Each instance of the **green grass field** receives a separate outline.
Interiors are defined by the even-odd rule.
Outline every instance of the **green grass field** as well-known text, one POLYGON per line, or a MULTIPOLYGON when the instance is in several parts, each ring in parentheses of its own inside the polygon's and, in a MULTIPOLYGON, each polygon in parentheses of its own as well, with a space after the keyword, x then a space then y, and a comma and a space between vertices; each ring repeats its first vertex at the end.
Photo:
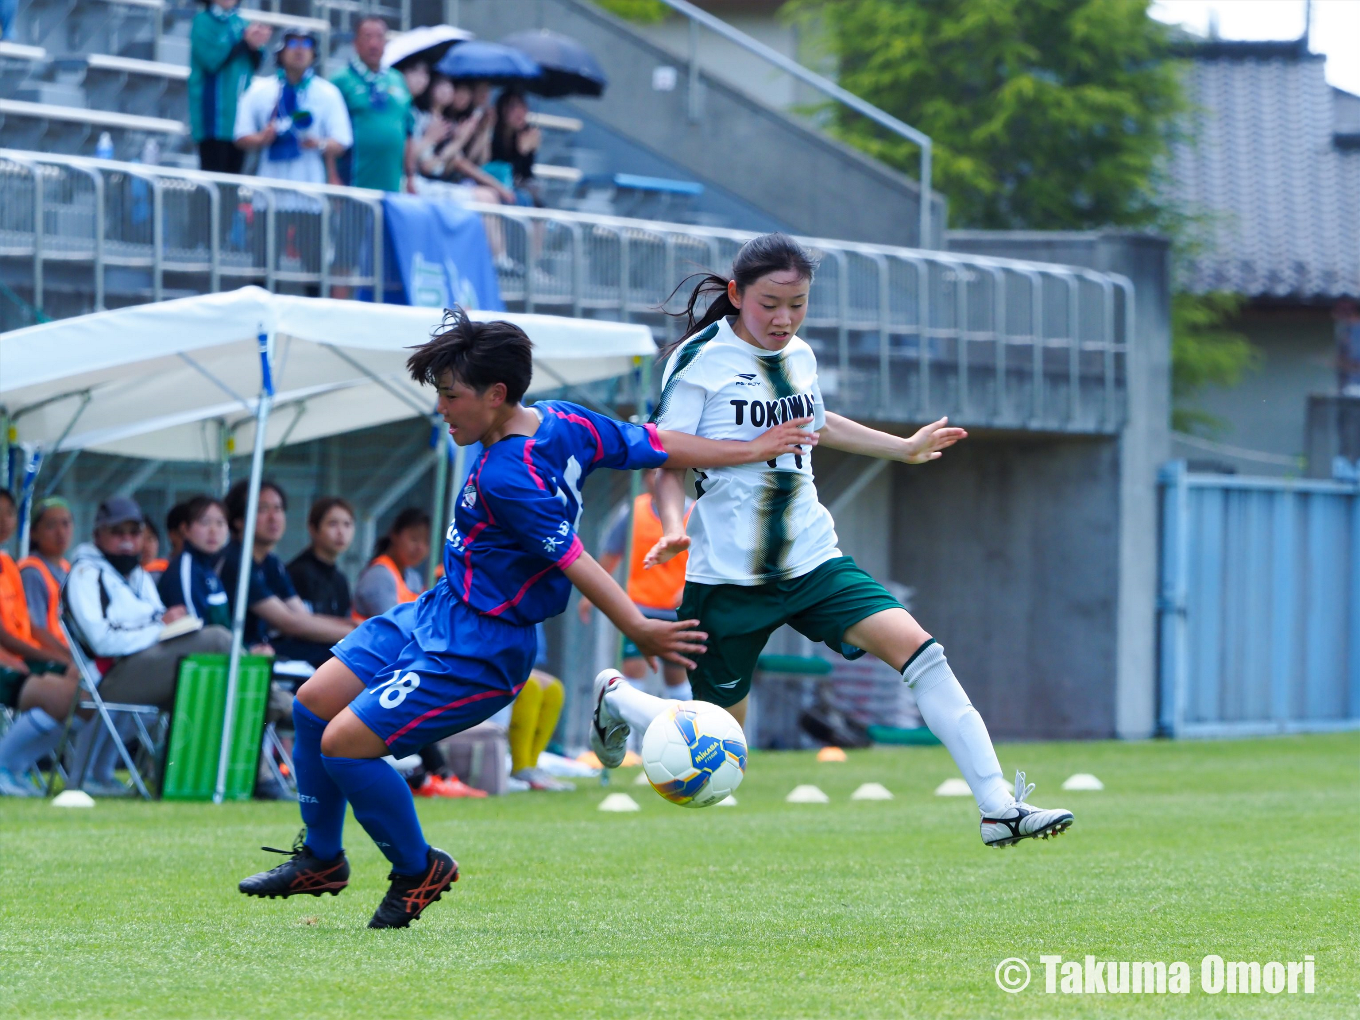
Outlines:
POLYGON ((620 774, 611 788, 634 794, 640 813, 602 814, 596 807, 607 791, 591 781, 568 795, 523 794, 487 801, 421 802, 428 837, 460 859, 463 880, 408 931, 368 932, 364 926, 383 890, 386 864, 351 818, 347 834, 355 878, 338 898, 248 901, 234 889, 237 879, 279 861, 256 847, 288 844, 297 827, 295 807, 280 804, 180 805, 102 801, 95 810, 57 810, 42 802, 0 801, 0 1017, 630 1017, 1355 1017, 1360 1015, 1360 736, 1349 734, 1230 742, 1037 744, 1000 747, 1004 767, 1024 766, 1037 786, 1036 803, 1071 807, 1078 821, 1064 837, 1000 851, 982 848, 972 800, 936 798, 933 787, 956 772, 940 747, 853 752, 846 764, 818 764, 810 754, 755 754, 735 809, 680 810, 620 774), (1046 995, 1040 954, 1078 959, 1188 961, 1192 991, 1182 995, 1046 995), (1213 952, 1229 960, 1316 960, 1315 994, 1210 995, 1200 990, 1200 959, 1213 952), (999 991, 993 970, 1007 956, 1027 960, 1034 980, 1018 995, 999 991), (788 805, 782 797, 803 781, 819 784, 832 798, 830 805, 788 805), (1103 793, 1064 793, 1059 784, 1074 771, 1092 771, 1107 784, 1103 793), (850 802, 851 790, 872 779, 897 794, 892 802, 850 802))

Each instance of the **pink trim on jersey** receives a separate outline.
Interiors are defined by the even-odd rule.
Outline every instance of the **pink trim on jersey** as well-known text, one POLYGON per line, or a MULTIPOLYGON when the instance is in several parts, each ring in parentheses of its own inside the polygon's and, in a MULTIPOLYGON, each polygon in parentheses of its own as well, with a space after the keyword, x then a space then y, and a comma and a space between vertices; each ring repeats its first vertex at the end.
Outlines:
POLYGON ((553 408, 548 408, 553 414, 561 419, 584 426, 590 432, 594 439, 596 448, 592 463, 602 460, 604 453, 603 444, 595 425, 588 419, 574 413, 565 413, 553 408))
POLYGON ((523 459, 528 472, 540 490, 546 491, 546 486, 536 471, 532 463, 531 455, 531 451, 535 441, 533 438, 528 438, 525 444, 523 452, 523 459))
POLYGON ((486 615, 495 617, 518 604, 533 585, 553 569, 557 569, 557 565, 554 563, 527 579, 513 598, 484 613, 486 615))
MULTIPOLYGON (((477 694, 462 698, 428 711, 409 722, 385 740, 385 744, 390 746, 407 732, 424 722, 444 712, 464 705, 491 697, 506 696, 504 691, 489 690, 477 694)), ((524 685, 521 684, 513 689, 513 696, 517 696, 524 685)))
POLYGON ((470 593, 473 577, 472 553, 471 546, 478 534, 488 526, 488 522, 478 522, 464 539, 464 563, 465 567, 464 588, 464 601, 470 600, 470 593))
POLYGON ((658 428, 654 423, 648 422, 644 426, 649 438, 650 444, 655 451, 663 454, 667 454, 659 438, 659 432, 658 428))
POLYGON ((555 565, 560 569, 564 570, 577 560, 584 551, 584 547, 579 538, 579 536, 573 535, 573 541, 569 547, 557 561, 555 565))

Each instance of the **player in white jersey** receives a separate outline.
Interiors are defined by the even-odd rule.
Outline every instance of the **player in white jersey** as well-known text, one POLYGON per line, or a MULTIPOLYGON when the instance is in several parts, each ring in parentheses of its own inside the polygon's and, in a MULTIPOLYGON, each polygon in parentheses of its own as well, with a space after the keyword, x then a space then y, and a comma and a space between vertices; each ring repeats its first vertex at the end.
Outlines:
MULTIPOLYGON (((687 534, 682 520, 685 471, 663 471, 656 503, 666 534, 648 556, 649 565, 690 550, 680 619, 696 619, 709 638, 690 675, 694 698, 727 707, 742 720, 753 671, 768 636, 783 623, 851 658, 871 653, 901 672, 929 729, 944 743, 973 792, 981 813, 981 835, 988 846, 1009 846, 1025 838, 1056 835, 1073 824, 1071 811, 1036 808, 1024 802, 1032 788, 1018 772, 1013 791, 1005 782, 986 727, 954 675, 940 646, 885 588, 840 552, 831 515, 817 498, 809 448, 760 464, 695 472, 696 494, 687 534)), ((908 438, 889 435, 824 410, 814 351, 795 334, 805 316, 815 260, 786 234, 766 234, 745 244, 734 261, 731 280, 708 274, 690 296, 686 337, 667 352, 661 395, 653 420, 659 428, 715 439, 749 440, 787 422, 809 423, 821 445, 851 453, 914 464, 932 461, 967 434, 940 418, 908 438), (696 305, 706 294, 717 294, 702 316, 695 316, 696 305)), ((645 728, 669 703, 637 690, 613 670, 598 676, 591 744, 606 767, 618 767, 631 726, 645 728)))

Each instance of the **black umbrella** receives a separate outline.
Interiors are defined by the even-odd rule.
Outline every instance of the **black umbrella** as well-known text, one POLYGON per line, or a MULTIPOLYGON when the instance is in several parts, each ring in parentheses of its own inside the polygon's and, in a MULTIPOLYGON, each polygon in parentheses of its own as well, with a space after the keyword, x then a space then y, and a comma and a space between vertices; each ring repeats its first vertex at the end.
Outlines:
POLYGON ((572 95, 601 96, 608 84, 608 79, 593 55, 582 45, 572 38, 546 30, 518 32, 504 38, 503 44, 519 50, 534 60, 543 70, 543 77, 528 85, 529 90, 537 94, 549 97, 572 95))

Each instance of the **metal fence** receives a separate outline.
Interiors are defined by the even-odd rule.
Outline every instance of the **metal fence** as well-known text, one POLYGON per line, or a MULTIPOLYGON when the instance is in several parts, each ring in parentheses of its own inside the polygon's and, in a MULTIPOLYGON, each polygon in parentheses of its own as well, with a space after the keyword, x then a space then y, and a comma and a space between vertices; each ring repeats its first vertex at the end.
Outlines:
MULTIPOLYGON (((947 414, 961 425, 1111 434, 1123 424, 1127 344, 1132 334, 1132 286, 1126 279, 1081 268, 804 237, 822 257, 802 335, 817 349, 827 405, 862 419, 919 423, 947 414)), ((384 265, 382 193, 0 149, 0 279, 11 294, 6 329, 40 316, 55 317, 256 283, 271 290, 382 300, 394 268, 384 265)), ((662 310, 674 286, 691 271, 726 271, 747 232, 544 209, 472 205, 483 216, 508 309, 646 322, 663 339, 676 328, 662 310)))
POLYGON ((1171 736, 1213 736, 1360 728, 1360 487, 1338 483, 1189 473, 1183 461, 1163 469, 1160 625, 1160 725, 1171 736))

